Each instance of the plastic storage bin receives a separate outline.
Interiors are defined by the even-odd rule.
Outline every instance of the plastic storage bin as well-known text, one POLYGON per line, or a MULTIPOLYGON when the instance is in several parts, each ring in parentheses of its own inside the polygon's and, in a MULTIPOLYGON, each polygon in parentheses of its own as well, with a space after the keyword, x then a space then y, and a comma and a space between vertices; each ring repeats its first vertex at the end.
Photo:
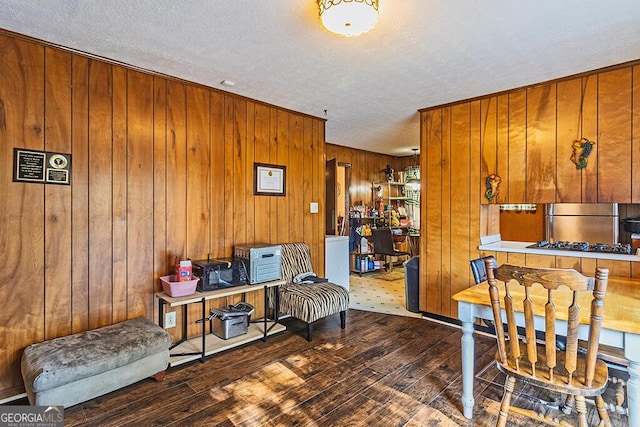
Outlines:
POLYGON ((167 294, 172 297, 178 297, 183 296, 190 295, 195 293, 199 278, 194 276, 194 279, 186 281, 176 281, 176 276, 174 275, 160 277, 163 287, 163 291, 167 294))
POLYGON ((419 305, 419 256, 416 256, 403 263, 405 270, 405 289, 406 309, 411 312, 418 313, 420 312, 419 305))

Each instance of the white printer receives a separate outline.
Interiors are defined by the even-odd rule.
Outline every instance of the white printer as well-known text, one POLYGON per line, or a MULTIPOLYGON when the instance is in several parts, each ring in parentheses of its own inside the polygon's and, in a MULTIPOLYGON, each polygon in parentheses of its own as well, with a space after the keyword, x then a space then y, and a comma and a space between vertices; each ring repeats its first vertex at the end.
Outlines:
POLYGON ((241 261, 245 264, 247 275, 247 280, 249 284, 255 284, 282 279, 281 250, 281 246, 263 243, 256 243, 254 244, 238 245, 234 247, 234 258, 241 261))

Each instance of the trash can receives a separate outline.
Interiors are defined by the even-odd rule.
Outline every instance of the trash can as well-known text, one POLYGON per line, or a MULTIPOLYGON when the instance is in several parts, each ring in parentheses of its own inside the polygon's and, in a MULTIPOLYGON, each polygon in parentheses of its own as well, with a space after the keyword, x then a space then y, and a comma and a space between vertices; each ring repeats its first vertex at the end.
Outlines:
POLYGON ((406 309, 411 312, 418 313, 420 312, 419 305, 419 256, 411 258, 403 263, 405 270, 405 289, 406 309))

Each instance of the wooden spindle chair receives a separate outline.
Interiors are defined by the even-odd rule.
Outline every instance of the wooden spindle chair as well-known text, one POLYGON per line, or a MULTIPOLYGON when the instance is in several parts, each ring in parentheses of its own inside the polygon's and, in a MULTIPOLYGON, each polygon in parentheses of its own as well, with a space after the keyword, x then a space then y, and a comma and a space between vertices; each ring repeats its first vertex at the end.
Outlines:
POLYGON ((589 278, 571 269, 533 268, 504 264, 498 268, 494 259, 486 259, 486 268, 495 325, 506 323, 507 328, 496 328, 497 345, 496 366, 507 376, 496 426, 505 427, 509 413, 516 413, 550 425, 563 426, 571 425, 553 415, 510 405, 516 381, 565 395, 569 401, 574 401, 580 427, 587 427, 587 410, 585 397, 594 397, 601 426, 611 426, 602 395, 607 387, 608 373, 607 365, 597 357, 599 336, 604 308, 603 299, 607 288, 608 269, 597 268, 595 278, 589 278), (560 351, 556 346, 556 320, 567 321, 566 348, 560 351), (578 351, 578 326, 581 320, 589 325, 586 354, 578 351), (536 329, 534 323, 534 314, 545 317, 545 342, 536 341, 536 329), (524 315, 525 336, 519 336, 516 323, 518 312, 524 315), (542 285, 544 293, 533 290, 534 284, 542 285), (585 313, 581 313, 580 300, 585 306, 585 313), (498 280, 504 283, 504 287, 497 285, 498 280), (587 300, 581 298, 581 294, 587 294, 587 300))

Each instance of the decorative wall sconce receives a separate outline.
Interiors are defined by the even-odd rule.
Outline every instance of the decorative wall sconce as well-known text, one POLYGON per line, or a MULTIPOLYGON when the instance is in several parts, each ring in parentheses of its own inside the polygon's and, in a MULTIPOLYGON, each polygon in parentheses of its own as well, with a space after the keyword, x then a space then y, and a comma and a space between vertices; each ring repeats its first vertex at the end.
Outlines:
POLYGON ((580 170, 587 166, 587 158, 591 153, 596 142, 591 141, 586 138, 581 138, 580 140, 572 142, 573 152, 570 158, 571 161, 576 165, 576 169, 580 170))
POLYGON ((493 201, 499 193, 499 186, 502 180, 500 176, 496 174, 491 174, 485 178, 485 182, 486 188, 485 196, 489 201, 493 201))

